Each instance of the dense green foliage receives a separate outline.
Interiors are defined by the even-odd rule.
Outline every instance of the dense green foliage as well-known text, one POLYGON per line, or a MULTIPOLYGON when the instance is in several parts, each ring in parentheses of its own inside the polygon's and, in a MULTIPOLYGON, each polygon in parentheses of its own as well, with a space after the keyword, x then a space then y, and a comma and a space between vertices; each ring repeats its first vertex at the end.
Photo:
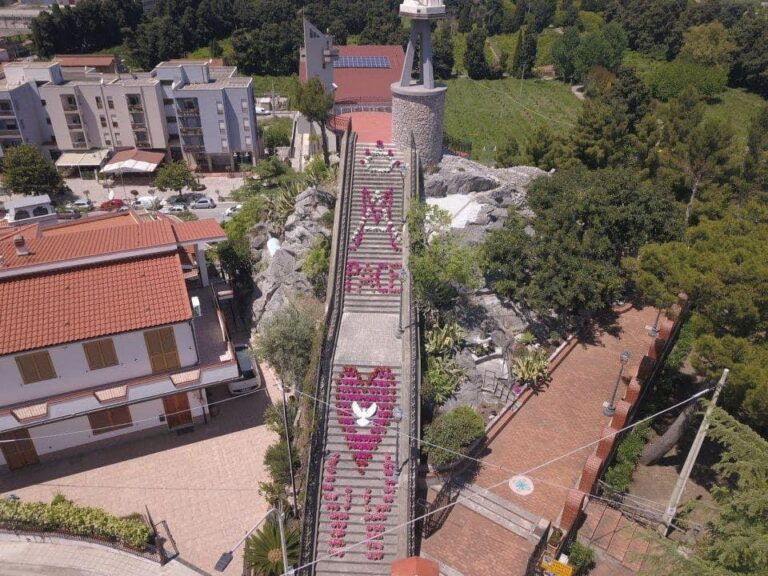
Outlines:
POLYGON ((644 423, 634 428, 622 439, 617 448, 615 459, 606 472, 605 477, 605 482, 610 485, 612 489, 618 492, 625 492, 629 489, 635 469, 645 446, 650 430, 650 424, 644 423))
MULTIPOLYGON (((271 516, 257 532, 246 540, 244 554, 246 562, 254 571, 254 576, 279 576, 289 571, 283 566, 282 543, 278 520, 271 516)), ((284 533, 287 560, 290 566, 295 566, 299 563, 300 543, 300 526, 296 523, 291 523, 285 526, 284 533)))
POLYGON ((326 165, 329 164, 329 155, 326 125, 332 110, 334 103, 334 96, 332 92, 326 92, 324 87, 319 78, 312 78, 305 84, 299 86, 296 95, 296 106, 298 110, 305 118, 311 122, 316 122, 320 125, 324 159, 326 165))
POLYGON ((34 195, 47 194, 52 198, 61 191, 64 185, 62 179, 53 163, 42 155, 36 146, 29 144, 23 144, 5 149, 3 161, 4 183, 12 192, 17 194, 34 195))
POLYGON ((62 532, 74 535, 116 542, 137 550, 144 550, 151 540, 152 532, 147 522, 133 518, 120 518, 112 515, 99 508, 78 506, 62 497, 58 497, 50 504, 39 502, 23 502, 18 500, 0 499, 0 525, 12 530, 28 528, 34 530, 62 532))
MULTIPOLYGON (((264 464, 268 469, 273 482, 282 485, 286 485, 290 484, 290 473, 288 444, 283 438, 281 440, 267 448, 264 458, 264 464)), ((298 468, 299 462, 295 449, 291 454, 293 459, 292 462, 294 469, 298 468)))
POLYGON ((185 162, 180 161, 163 164, 157 169, 154 182, 157 187, 163 191, 171 190, 181 194, 185 188, 192 188, 196 183, 194 175, 185 162))
POLYGON ((296 417, 298 406, 296 402, 289 401, 285 411, 287 414, 287 428, 284 416, 283 400, 269 404, 264 412, 264 422, 268 429, 281 437, 281 439, 286 440, 286 428, 288 432, 288 439, 293 441, 295 434, 293 423, 296 417))
POLYGON ((511 64, 510 72, 514 77, 522 79, 533 77, 533 70, 536 62, 537 48, 537 36, 533 30, 529 27, 524 27, 520 29, 514 55, 511 64))
POLYGON ((485 433, 485 424, 482 416, 469 406, 460 406, 450 411, 437 417, 431 424, 426 427, 423 448, 429 457, 430 463, 434 466, 440 466, 452 463, 461 459, 462 455, 468 454, 469 449, 472 444, 483 437, 485 433))
POLYGON ((684 60, 677 60, 659 66, 650 82, 653 95, 657 98, 664 101, 680 96, 684 89, 690 85, 694 86, 703 97, 711 98, 723 92, 726 87, 728 75, 727 69, 721 66, 715 67, 684 60))
POLYGON ((329 269, 329 261, 331 242, 328 237, 324 236, 317 240, 307 255, 302 263, 302 271, 312 284, 317 297, 324 298, 325 294, 329 269))
POLYGON ((310 308, 306 305, 298 304, 291 304, 274 314, 266 326, 262 329, 257 341, 256 350, 259 359, 268 362, 278 373, 285 385, 290 386, 294 385, 299 386, 303 383, 310 361, 313 339, 317 329, 317 323, 310 308))

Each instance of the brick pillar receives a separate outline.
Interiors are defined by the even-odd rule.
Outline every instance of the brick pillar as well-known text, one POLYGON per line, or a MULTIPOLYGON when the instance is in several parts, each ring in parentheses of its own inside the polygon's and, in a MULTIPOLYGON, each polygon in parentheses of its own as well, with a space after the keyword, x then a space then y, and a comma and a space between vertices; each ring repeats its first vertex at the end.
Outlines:
POLYGON ((601 439, 598 445, 595 453, 598 458, 603 461, 607 458, 611 451, 615 442, 617 430, 609 426, 603 429, 601 433, 601 439))
POLYGON ((579 482, 579 491, 585 494, 590 494, 599 476, 603 461, 603 460, 593 453, 588 458, 583 469, 580 481, 579 482))
POLYGON ((674 320, 668 318, 663 315, 659 323, 659 338, 667 342, 668 342, 670 338, 675 324, 674 320))
POLYGON ((619 430, 625 426, 627 422, 631 405, 625 401, 621 401, 617 403, 615 413, 611 421, 611 427, 619 430))
POLYGON ((637 377, 633 377, 630 381, 626 391, 625 397, 625 401, 631 405, 634 406, 638 399, 640 395, 642 388, 640 381, 637 377))
POLYGON ((649 378, 653 370, 655 363, 654 359, 648 356, 644 356, 641 361, 637 373, 637 378, 644 382, 649 378))
POLYGON ((571 488, 568 493, 562 515, 561 524, 560 528, 566 533, 574 527, 578 520, 582 512, 582 507, 585 497, 586 496, 579 491, 571 488))

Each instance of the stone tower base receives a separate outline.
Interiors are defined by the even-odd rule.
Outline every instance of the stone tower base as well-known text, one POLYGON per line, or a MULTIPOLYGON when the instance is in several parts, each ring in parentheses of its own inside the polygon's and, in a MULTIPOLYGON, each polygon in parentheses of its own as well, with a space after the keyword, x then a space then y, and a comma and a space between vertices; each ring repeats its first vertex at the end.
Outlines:
POLYGON ((446 87, 436 87, 428 90, 421 85, 415 85, 404 87, 396 83, 391 86, 392 94, 392 130, 394 143, 401 149, 407 149, 410 145, 412 132, 423 166, 435 166, 441 160, 443 147, 443 128, 446 87))

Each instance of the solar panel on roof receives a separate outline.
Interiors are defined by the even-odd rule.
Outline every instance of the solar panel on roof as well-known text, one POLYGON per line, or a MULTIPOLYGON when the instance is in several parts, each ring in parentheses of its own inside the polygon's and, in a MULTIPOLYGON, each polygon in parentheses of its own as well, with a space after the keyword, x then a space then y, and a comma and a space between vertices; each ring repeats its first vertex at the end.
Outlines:
POLYGON ((389 57, 383 56, 340 56, 333 60, 333 64, 334 68, 391 68, 389 57))

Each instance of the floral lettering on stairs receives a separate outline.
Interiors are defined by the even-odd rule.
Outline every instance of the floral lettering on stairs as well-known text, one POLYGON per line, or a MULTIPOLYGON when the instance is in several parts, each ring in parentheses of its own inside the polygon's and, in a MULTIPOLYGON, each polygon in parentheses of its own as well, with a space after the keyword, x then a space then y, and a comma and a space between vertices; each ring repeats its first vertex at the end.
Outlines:
POLYGON ((361 217, 356 230, 352 238, 351 251, 356 251, 363 242, 366 232, 387 232, 389 239, 390 245, 395 252, 402 252, 401 233, 393 220, 393 211, 394 191, 391 187, 385 191, 374 190, 372 194, 366 186, 361 190, 362 196, 361 217))
POLYGON ((402 268, 401 263, 390 263, 386 262, 368 263, 351 259, 347 261, 344 285, 346 293, 364 293, 367 287, 374 293, 381 294, 399 294, 401 290, 400 272, 402 268))

